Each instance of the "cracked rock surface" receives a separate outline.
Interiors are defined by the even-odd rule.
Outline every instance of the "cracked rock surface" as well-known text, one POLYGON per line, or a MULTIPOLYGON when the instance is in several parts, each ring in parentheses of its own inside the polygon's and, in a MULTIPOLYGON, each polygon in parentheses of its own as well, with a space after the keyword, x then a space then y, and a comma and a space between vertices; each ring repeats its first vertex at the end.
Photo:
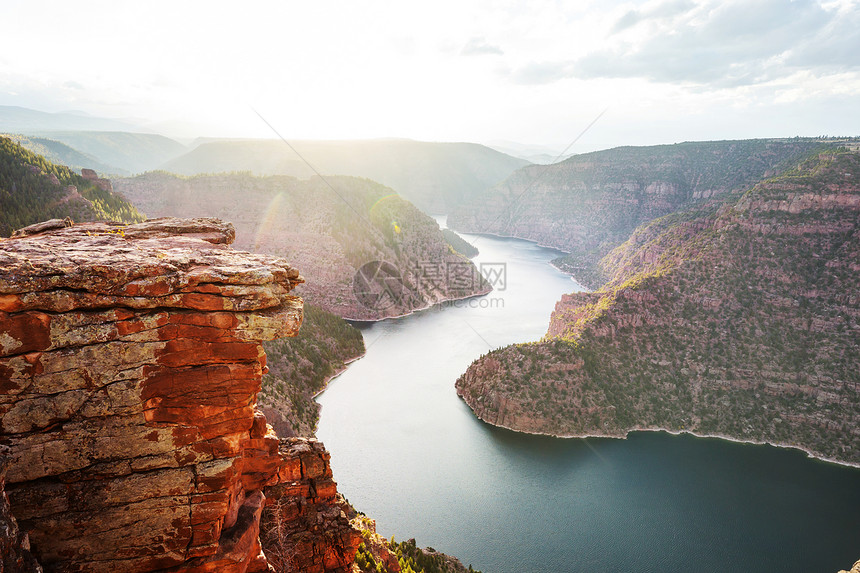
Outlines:
MULTIPOLYGON (((303 278, 283 259, 231 250, 234 228, 221 220, 164 218, 127 226, 103 223, 51 227, 0 241, 0 444, 7 446, 6 488, 12 513, 45 571, 267 571, 269 566, 258 539, 267 486, 289 487, 304 478, 293 469, 299 452, 279 449, 278 439, 255 406, 266 361, 260 341, 295 335, 302 322, 302 299, 289 293, 303 278)), ((344 552, 350 564, 351 539, 346 531, 344 552)), ((299 493, 320 489, 293 487, 299 493)))

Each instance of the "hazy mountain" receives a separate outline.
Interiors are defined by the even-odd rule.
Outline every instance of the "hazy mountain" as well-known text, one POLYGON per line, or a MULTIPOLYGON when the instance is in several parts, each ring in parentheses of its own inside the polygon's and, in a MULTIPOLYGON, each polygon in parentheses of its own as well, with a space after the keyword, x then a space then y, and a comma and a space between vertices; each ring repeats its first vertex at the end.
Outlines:
POLYGON ((0 131, 4 132, 21 133, 29 135, 47 131, 72 130, 125 131, 140 131, 139 127, 130 122, 87 115, 76 112, 69 112, 51 113, 15 106, 0 106, 0 131))
POLYGON ((90 168, 102 174, 128 174, 117 167, 103 163, 91 155, 79 151, 61 142, 46 138, 13 134, 2 134, 14 142, 56 164, 64 165, 79 172, 81 168, 90 168))
MULTIPOLYGON (((446 213, 455 206, 502 181, 527 161, 507 155, 481 145, 468 143, 441 143, 388 139, 356 141, 303 141, 291 142, 292 147, 322 175, 350 175, 370 178, 388 186, 426 212, 446 213)), ((184 155, 164 164, 163 169, 178 174, 193 174, 248 171, 260 175, 281 174, 304 178, 314 175, 314 171, 285 142, 278 140, 234 140, 204 142, 184 155)))
POLYGON ((573 155, 572 153, 560 156, 563 146, 556 148, 542 145, 522 144, 517 142, 505 141, 493 141, 486 144, 489 147, 505 154, 523 159, 530 163, 543 165, 557 162, 565 159, 573 155))
POLYGON ((106 174, 125 174, 138 173, 159 168, 163 164, 188 150, 184 145, 170 138, 150 132, 150 130, 131 121, 102 118, 75 111, 51 113, 15 106, 0 106, 0 132, 25 135, 36 152, 35 144, 44 146, 37 152, 45 151, 60 161, 68 160, 70 167, 89 167, 106 174), (48 139, 61 143, 92 159, 87 163, 70 151, 40 140, 48 139))
POLYGON ((860 464, 860 297, 860 153, 831 151, 814 155, 780 177, 770 178, 724 202, 715 202, 660 218, 639 228, 629 240, 605 257, 601 264, 610 281, 595 292, 570 294, 557 303, 547 337, 540 343, 516 345, 495 351, 475 362, 457 382, 458 392, 480 417, 491 423, 523 431, 565 435, 623 435, 634 429, 666 429, 803 447, 818 455, 860 464))
POLYGON ((166 162, 184 153, 187 148, 179 142, 161 135, 123 131, 51 131, 38 134, 45 137, 65 144, 80 152, 96 158, 100 163, 118 168, 114 173, 121 174, 140 173, 156 169, 166 162))

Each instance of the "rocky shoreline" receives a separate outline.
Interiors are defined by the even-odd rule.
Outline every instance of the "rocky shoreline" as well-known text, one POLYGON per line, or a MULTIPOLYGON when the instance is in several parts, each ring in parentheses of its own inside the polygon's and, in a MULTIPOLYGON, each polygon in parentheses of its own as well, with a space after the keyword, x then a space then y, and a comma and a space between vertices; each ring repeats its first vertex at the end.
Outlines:
POLYGON ((762 182, 721 209, 678 213, 640 227, 628 241, 601 261, 610 278, 598 291, 565 295, 557 302, 546 337, 537 343, 515 345, 496 350, 474 362, 457 382, 458 392, 481 418, 494 424, 535 433, 621 436, 638 429, 663 429, 802 449, 816 458, 848 465, 860 464, 860 404, 856 333, 860 327, 858 256, 857 214, 860 206, 860 155, 848 152, 812 154, 791 173, 762 182))
POLYGON ((489 287, 478 292, 465 295, 461 297, 455 297, 445 298, 428 304, 422 307, 413 309, 405 313, 394 316, 385 316, 377 318, 357 318, 343 317, 344 320, 353 323, 366 323, 370 324, 387 320, 403 318, 431 309, 437 306, 448 304, 454 302, 467 300, 484 296, 493 292, 493 288, 489 287))
POLYGON ((788 443, 777 443, 765 441, 742 439, 722 434, 701 433, 689 430, 676 430, 665 428, 633 428, 622 434, 599 434, 593 433, 569 434, 558 434, 546 432, 531 431, 491 422, 476 413, 476 417, 483 423, 512 432, 529 435, 541 436, 560 439, 587 439, 591 438, 624 440, 628 438, 630 434, 639 432, 666 433, 674 436, 687 435, 702 439, 717 439, 740 444, 753 445, 765 445, 783 449, 797 450, 806 454, 808 458, 845 467, 860 469, 860 463, 855 463, 823 456, 800 445, 788 443))

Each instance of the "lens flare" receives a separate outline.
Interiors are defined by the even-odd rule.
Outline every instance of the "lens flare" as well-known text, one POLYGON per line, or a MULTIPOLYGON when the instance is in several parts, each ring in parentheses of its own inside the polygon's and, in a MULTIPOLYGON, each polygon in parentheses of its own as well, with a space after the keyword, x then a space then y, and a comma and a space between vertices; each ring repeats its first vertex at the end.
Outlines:
POLYGON ((280 192, 271 199, 262 216, 260 223, 257 228, 253 245, 254 251, 259 251, 260 246, 275 226, 275 222, 278 218, 278 214, 284 201, 284 192, 280 192))
POLYGON ((378 199, 371 207, 369 212, 372 219, 375 211, 382 206, 383 202, 388 200, 394 198, 400 199, 400 197, 397 193, 393 193, 384 196, 378 199))

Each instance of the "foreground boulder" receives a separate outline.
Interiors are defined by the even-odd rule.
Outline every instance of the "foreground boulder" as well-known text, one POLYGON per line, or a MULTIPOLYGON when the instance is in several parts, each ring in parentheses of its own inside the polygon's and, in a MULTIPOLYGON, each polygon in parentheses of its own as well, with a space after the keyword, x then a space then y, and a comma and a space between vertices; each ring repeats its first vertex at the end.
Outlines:
MULTIPOLYGON (((266 362, 260 341, 295 335, 302 321, 302 300, 289 293, 302 280, 297 270, 279 258, 234 251, 228 247, 234 237, 232 225, 213 219, 159 219, 128 226, 100 223, 53 227, 0 242, 0 441, 9 448, 6 483, 11 509, 37 558, 47 571, 265 571, 270 567, 258 541, 266 486, 299 484, 308 477, 293 471, 299 454, 287 447, 280 453, 278 439, 255 404, 266 362)), ((331 541, 346 558, 326 568, 325 556, 301 555, 303 571, 321 563, 323 572, 350 565, 359 542, 345 530, 331 541)), ((338 511, 328 523, 340 527, 348 518, 338 511)), ((333 480, 330 499, 311 499, 305 504, 338 500, 333 480)), ((296 486, 297 495, 317 488, 296 486)))

